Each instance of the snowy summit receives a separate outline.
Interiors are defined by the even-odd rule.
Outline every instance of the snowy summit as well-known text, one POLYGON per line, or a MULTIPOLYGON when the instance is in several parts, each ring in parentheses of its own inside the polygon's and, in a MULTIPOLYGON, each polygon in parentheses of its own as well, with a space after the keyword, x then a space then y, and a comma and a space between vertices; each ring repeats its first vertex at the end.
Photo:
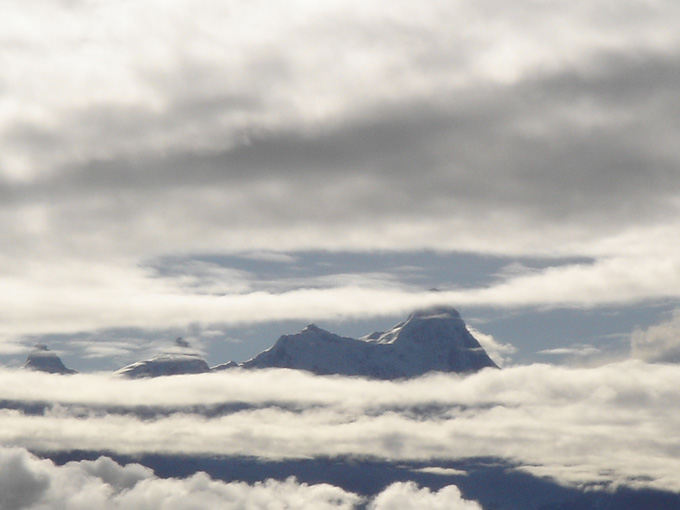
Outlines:
POLYGON ((273 347, 238 366, 248 369, 277 367, 303 370, 319 374, 338 374, 383 379, 394 379, 414 377, 433 371, 463 373, 470 373, 489 367, 498 368, 479 343, 472 335, 456 310, 450 307, 436 307, 414 312, 407 320, 396 325, 386 332, 377 332, 358 339, 342 337, 324 330, 313 324, 296 334, 282 336, 273 347))
MULTIPOLYGON (((335 375, 358 376, 379 379, 397 379, 415 377, 431 372, 473 373, 487 367, 498 368, 467 328, 457 311, 450 307, 436 307, 414 312, 404 321, 384 332, 376 332, 358 339, 340 336, 311 324, 298 333, 281 336, 273 346, 251 359, 242 363, 230 362, 214 367, 213 372, 236 368, 245 369, 286 368, 306 371, 321 375, 335 375)), ((203 373, 211 370, 197 352, 191 349, 185 340, 178 338, 173 349, 155 358, 137 362, 120 369, 116 373, 127 377, 134 378, 203 373)))
POLYGON ((154 358, 147 360, 137 362, 126 366, 118 370, 116 374, 131 378, 139 378, 186 374, 194 374, 208 372, 210 369, 208 365, 197 352, 190 348, 189 343, 180 337, 175 340, 175 344, 173 348, 154 358))

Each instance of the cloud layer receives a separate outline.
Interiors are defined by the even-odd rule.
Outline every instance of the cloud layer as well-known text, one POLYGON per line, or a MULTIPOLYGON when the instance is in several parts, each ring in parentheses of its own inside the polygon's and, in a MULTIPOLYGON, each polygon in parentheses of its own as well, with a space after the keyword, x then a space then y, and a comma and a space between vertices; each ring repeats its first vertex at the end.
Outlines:
POLYGON ((68 451, 74 449, 116 452, 120 454, 156 453, 198 455, 252 456, 264 459, 293 459, 322 456, 370 456, 391 461, 439 462, 479 457, 504 458, 533 474, 552 477, 560 483, 573 486, 642 487, 680 491, 676 475, 679 469, 675 431, 680 424, 677 390, 680 374, 675 366, 628 362, 590 369, 563 369, 542 365, 485 371, 465 378, 437 375, 401 382, 375 381, 337 377, 318 377, 287 370, 244 372, 238 371, 134 381, 90 375, 64 377, 9 371, 1 372, 3 395, 1 443, 41 451, 68 451))
MULTIPOLYGON (((680 299, 680 209, 679 136, 680 7, 675 1, 515 1, 511 10, 499 0, 267 2, 160 0, 143 2, 37 0, 5 6, 0 21, 0 353, 16 353, 35 335, 76 334, 89 356, 114 356, 149 350, 153 331, 210 331, 254 322, 359 318, 402 314, 441 302, 466 307, 594 307, 665 301, 671 307, 680 299), (482 278, 453 277, 431 286, 409 276, 408 267, 322 268, 326 251, 343 254, 407 253, 476 254, 482 278), (275 264, 244 267, 225 256, 234 254, 275 264), (504 271, 483 264, 486 255, 508 259, 504 271), (545 258, 538 268, 522 265, 525 257, 545 258), (92 341, 103 330, 111 332, 104 345, 92 341)), ((678 361, 677 317, 632 334, 632 361, 593 369, 559 369, 538 365, 485 372, 466 378, 433 376, 402 383, 316 377, 285 371, 237 372, 147 381, 124 381, 94 374, 63 378, 0 369, 0 444, 0 508, 148 508, 152 506, 263 507, 276 499, 303 508, 353 508, 358 497, 331 486, 309 486, 293 481, 252 485, 217 482, 204 476, 162 481, 143 467, 102 460, 56 466, 25 451, 109 450, 120 453, 252 455, 264 459, 367 454, 387 461, 419 460, 438 470, 444 460, 486 456, 508 459, 521 469, 571 486, 646 487, 678 491, 678 367, 647 362, 678 361)), ((413 508, 477 508, 452 486, 436 492, 401 483, 366 504, 374 510, 413 508)), ((579 338, 548 353, 582 353, 599 347, 579 338)), ((503 358, 513 349, 483 337, 503 358)), ((428 264, 414 258, 412 271, 428 264)))
POLYGON ((54 508, 69 510, 91 509, 96 510, 130 509, 139 510, 164 508, 170 510, 190 508, 261 509, 271 508, 328 509, 348 510, 354 508, 361 498, 335 487, 324 485, 310 486, 290 480, 283 482, 269 481, 250 486, 244 483, 225 483, 212 480, 202 472, 187 479, 158 479, 148 468, 134 464, 122 466, 105 457, 92 461, 71 462, 58 468, 49 460, 38 460, 25 450, 1 448, 0 454, 0 507, 4 510, 40 510, 54 508))
POLYGON ((170 255, 317 250, 442 250, 506 255, 587 256, 594 262, 511 278, 494 286, 445 296, 453 302, 500 306, 548 305, 589 306, 677 296, 679 261, 673 240, 678 238, 678 94, 676 77, 680 61, 676 3, 622 0, 614 11, 607 2, 515 2, 512 11, 497 1, 409 2, 273 2, 264 7, 235 1, 118 3, 41 0, 36 6, 14 5, 5 9, 0 25, 4 72, 0 108, 0 268, 4 285, 0 321, 5 340, 30 333, 87 331, 118 326, 166 327, 169 322, 253 321, 295 316, 295 310, 308 309, 310 318, 401 312, 430 300, 395 282, 372 281, 361 290, 338 283, 322 291, 297 290, 279 297, 280 281, 255 291, 248 276, 221 270, 215 296, 199 292, 191 282, 159 277, 148 270, 149 261, 170 255))
MULTIPOLYGON (((24 449, 0 447, 0 509, 5 510, 44 510, 58 508, 65 510, 108 510, 123 509, 136 510, 204 508, 220 508, 225 510, 291 508, 298 510, 348 510, 364 508, 365 498, 327 484, 310 485, 298 482, 293 478, 283 481, 268 480, 251 485, 238 482, 227 483, 210 479, 205 473, 198 473, 186 479, 162 479, 155 476, 151 470, 138 464, 121 465, 106 457, 101 457, 95 461, 73 461, 59 467, 48 460, 40 460, 24 449)), ((421 508, 455 510, 482 510, 478 504, 463 499, 456 486, 448 486, 435 493, 409 482, 393 484, 371 500, 368 506, 369 510, 416 510, 421 508)))

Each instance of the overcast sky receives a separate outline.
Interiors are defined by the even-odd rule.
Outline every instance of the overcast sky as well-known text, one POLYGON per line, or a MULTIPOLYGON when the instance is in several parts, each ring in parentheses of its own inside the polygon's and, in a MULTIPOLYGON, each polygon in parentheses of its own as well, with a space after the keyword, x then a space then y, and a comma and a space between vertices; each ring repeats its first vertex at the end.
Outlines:
POLYGON ((5 4, 0 21, 0 351, 3 362, 23 361, 28 345, 46 337, 80 369, 120 366, 183 334, 214 363, 251 356, 291 329, 312 321, 341 333, 358 335, 386 327, 415 308, 441 301, 457 307, 477 330, 514 347, 514 360, 560 362, 633 356, 653 361, 679 360, 680 235, 680 4, 671 0, 567 1, 432 0, 424 2, 336 0, 271 2, 156 0, 138 1, 38 0, 5 4))
POLYGON ((509 477, 521 474, 558 488, 613 495, 618 488, 679 492, 680 343, 680 3, 675 0, 285 0, 117 0, 36 0, 3 3, 0 27, 0 508, 13 510, 151 508, 330 508, 380 510, 514 508, 513 502, 492 500, 510 486, 521 498, 530 492, 509 477), (335 333, 356 337, 392 326, 415 309, 439 303, 454 306, 502 370, 485 370, 470 376, 435 374, 407 381, 376 381, 276 370, 223 372, 142 380, 119 379, 109 372, 167 349, 181 335, 212 364, 249 358, 311 322, 335 333), (121 456, 139 460, 148 454, 164 455, 181 468, 178 458, 252 459, 260 464, 327 458, 339 465, 367 457, 399 469, 446 477, 447 486, 385 485, 366 498, 332 481, 313 486, 294 479, 246 483, 193 472, 166 479, 146 465, 123 463, 121 456), (36 342, 45 343, 81 374, 66 377, 16 370, 36 342), (473 459, 493 459, 506 478, 488 478, 481 493, 469 493, 473 459), (61 465, 37 456, 48 453, 74 460, 61 465), (113 456, 91 461, 73 450, 113 456))

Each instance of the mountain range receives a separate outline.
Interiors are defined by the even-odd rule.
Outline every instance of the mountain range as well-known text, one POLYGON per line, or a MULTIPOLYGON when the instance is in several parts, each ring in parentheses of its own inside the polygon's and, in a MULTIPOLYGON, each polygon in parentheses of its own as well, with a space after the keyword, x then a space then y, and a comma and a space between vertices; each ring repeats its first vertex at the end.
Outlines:
POLYGON ((439 307, 414 312, 404 321, 384 332, 376 332, 358 339, 342 337, 324 330, 313 324, 296 334, 283 336, 269 349, 244 363, 227 365, 223 368, 241 367, 245 369, 277 367, 303 370, 322 375, 335 374, 383 379, 394 379, 415 377, 432 371, 464 373, 474 372, 487 367, 497 367, 468 329, 456 310, 448 307, 439 307))
MULTIPOLYGON (((375 332, 357 339, 339 336, 311 324, 298 333, 281 336, 273 346, 249 360, 239 363, 231 361, 212 368, 181 338, 177 339, 173 348, 156 357, 128 365, 115 373, 129 378, 137 378, 199 373, 235 369, 287 368, 306 371, 320 375, 336 375, 358 376, 376 379, 398 379, 416 377, 431 372, 471 373, 486 368, 499 368, 470 332, 457 311, 450 307, 439 306, 414 312, 404 321, 383 332, 375 332)), ((25 367, 55 373, 74 373, 63 365, 56 354, 50 352, 49 363, 46 349, 30 354, 25 367)))

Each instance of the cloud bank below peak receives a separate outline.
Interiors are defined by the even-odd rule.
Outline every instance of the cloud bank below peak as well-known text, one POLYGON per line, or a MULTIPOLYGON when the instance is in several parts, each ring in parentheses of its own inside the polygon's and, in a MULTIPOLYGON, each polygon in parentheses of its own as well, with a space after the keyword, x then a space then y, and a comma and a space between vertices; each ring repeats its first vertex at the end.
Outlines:
POLYGON ((174 456, 244 456, 273 460, 325 457, 366 456, 391 462, 442 462, 484 457, 506 459, 518 468, 572 487, 653 489, 679 492, 673 432, 680 423, 677 390, 679 372, 676 366, 629 361, 596 368, 568 369, 539 365, 483 371, 467 377, 436 375, 401 382, 377 381, 340 377, 321 377, 288 370, 236 371, 145 380, 131 380, 93 375, 58 376, 2 370, 4 407, 0 412, 3 422, 0 440, 5 445, 27 448, 34 452, 84 451, 107 451, 122 455, 159 454, 174 456))

